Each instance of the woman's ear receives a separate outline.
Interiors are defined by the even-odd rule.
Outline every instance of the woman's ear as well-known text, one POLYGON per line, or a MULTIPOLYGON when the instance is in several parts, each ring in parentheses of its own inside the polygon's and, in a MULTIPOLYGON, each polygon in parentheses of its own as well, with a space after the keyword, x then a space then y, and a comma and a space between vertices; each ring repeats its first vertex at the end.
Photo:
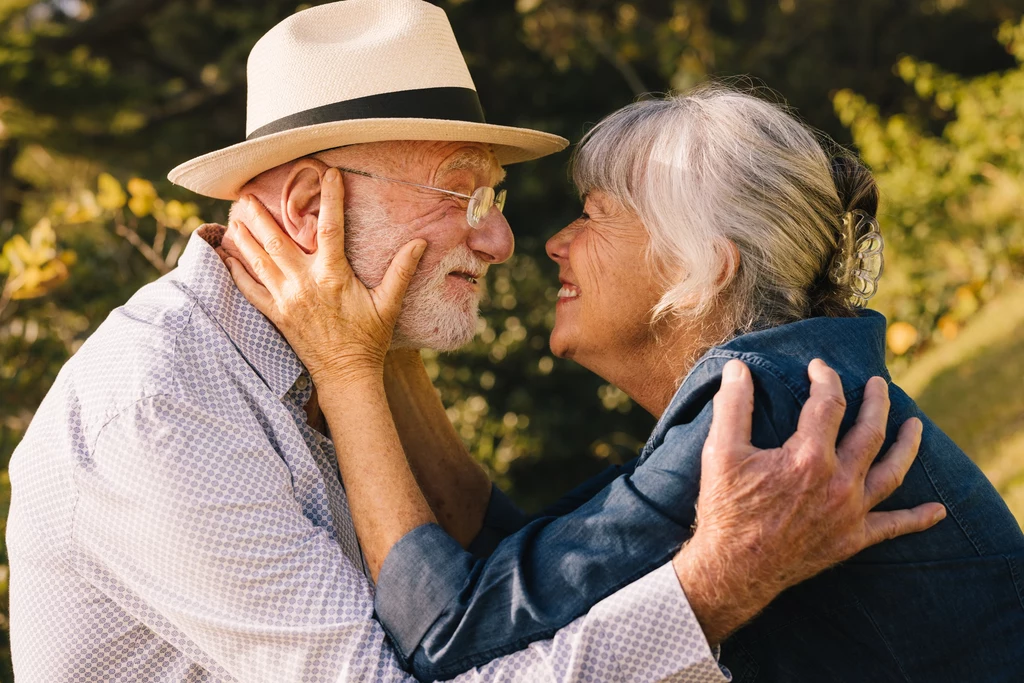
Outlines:
POLYGON ((732 282, 738 273, 741 261, 741 256, 738 248, 735 243, 730 240, 726 239, 720 247, 722 251, 721 267, 716 280, 716 285, 719 291, 726 289, 732 282))
POLYGON ((320 204, 322 178, 328 167, 318 160, 308 158, 300 160, 293 165, 282 188, 281 205, 282 227, 301 248, 308 253, 315 251, 316 247, 317 224, 320 204))

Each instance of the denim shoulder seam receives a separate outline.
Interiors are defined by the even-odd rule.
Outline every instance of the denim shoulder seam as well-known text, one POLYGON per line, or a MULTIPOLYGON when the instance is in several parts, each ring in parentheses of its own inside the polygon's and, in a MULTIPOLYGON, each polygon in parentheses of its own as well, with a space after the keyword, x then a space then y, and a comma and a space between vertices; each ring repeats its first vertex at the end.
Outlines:
POLYGON ((978 556, 985 556, 991 554, 986 552, 973 530, 960 513, 958 508, 955 504, 951 502, 945 490, 939 486, 927 458, 919 458, 918 460, 933 489, 941 500, 943 504, 949 512, 951 518, 955 521, 974 548, 978 556))
POLYGON ((1008 555, 1003 556, 1008 565, 1012 580, 1014 584, 1019 602, 1023 611, 1024 609, 1024 578, 1021 573, 1020 569, 1016 560, 1008 555))
POLYGON ((761 354, 750 352, 737 352, 719 349, 708 353, 701 362, 702 363, 713 358, 724 359, 738 359, 748 364, 756 366, 768 373, 790 392, 797 404, 802 406, 803 402, 800 398, 801 392, 799 388, 790 383, 785 373, 767 358, 761 354))

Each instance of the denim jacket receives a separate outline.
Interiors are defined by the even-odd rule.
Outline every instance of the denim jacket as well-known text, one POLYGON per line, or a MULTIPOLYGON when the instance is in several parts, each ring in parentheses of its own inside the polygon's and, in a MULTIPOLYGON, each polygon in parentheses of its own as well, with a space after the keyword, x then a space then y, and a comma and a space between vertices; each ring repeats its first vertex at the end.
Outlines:
MULTIPOLYGON (((841 432, 852 425, 862 401, 864 384, 875 374, 890 380, 884 364, 885 318, 867 310, 855 318, 813 318, 741 336, 707 352, 689 373, 636 460, 594 478, 537 518, 527 519, 495 490, 482 533, 467 552, 434 524, 415 528, 394 546, 381 569, 375 601, 376 612, 404 661, 421 679, 446 678, 546 637, 619 588, 668 561, 692 532, 700 475, 700 456, 711 423, 713 399, 726 361, 738 357, 749 366, 756 384, 752 442, 762 448, 778 447, 795 431, 800 410, 809 395, 807 365, 815 356, 824 360, 842 377, 848 408, 841 432)), ((910 417, 922 418, 924 427, 920 451, 901 488, 877 509, 904 509, 930 500, 944 503, 949 515, 933 529, 871 546, 847 562, 784 592, 760 615, 722 644, 722 660, 739 682, 806 681, 950 683, 1024 681, 1024 534, 995 490, 963 452, 894 384, 885 448, 894 443, 899 426, 910 417)))

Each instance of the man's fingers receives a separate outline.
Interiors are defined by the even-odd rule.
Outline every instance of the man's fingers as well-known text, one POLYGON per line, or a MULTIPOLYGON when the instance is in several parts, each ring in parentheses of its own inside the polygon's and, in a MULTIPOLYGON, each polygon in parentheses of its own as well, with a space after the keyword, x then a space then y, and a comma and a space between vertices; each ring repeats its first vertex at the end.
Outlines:
POLYGON ((330 168, 324 174, 321 189, 321 197, 317 227, 317 260, 320 267, 336 272, 338 268, 349 269, 349 264, 345 255, 344 210, 344 187, 341 174, 336 168, 330 168))
POLYGON ((244 226, 240 226, 237 221, 232 221, 234 241, 246 263, 248 270, 272 293, 278 292, 281 284, 286 279, 275 261, 268 254, 261 245, 244 226))
POLYGON ((249 195, 242 199, 242 207, 248 220, 243 222, 238 220, 234 221, 240 232, 248 232, 278 264, 290 264, 300 259, 303 253, 297 245, 284 231, 263 204, 255 196, 249 195))
POLYGON ((858 477, 862 479, 884 443, 890 405, 887 383, 882 377, 871 377, 865 387, 864 396, 855 424, 844 437, 839 446, 838 451, 839 456, 858 477))
POLYGON ((907 534, 923 531, 933 526, 946 517, 945 507, 938 503, 926 503, 911 509, 868 513, 866 521, 866 547, 907 534))
POLYGON ((841 381, 837 373, 820 359, 813 359, 808 367, 808 375, 811 381, 810 396, 801 411, 798 422, 797 435, 802 443, 814 453, 832 453, 837 440, 839 428, 846 409, 846 404, 841 381))
POLYGON ((246 298, 262 313, 273 321, 274 307, 274 301, 268 290, 251 276, 240 262, 228 255, 225 262, 236 285, 246 298))
POLYGON ((382 281, 372 292, 378 312, 387 323, 391 324, 396 320, 406 291, 426 247, 426 241, 419 239, 408 243, 396 254, 386 272, 382 281))
POLYGON ((721 385, 713 400, 713 416, 711 429, 705 444, 704 453, 708 455, 733 450, 746 454, 752 450, 751 442, 752 414, 754 402, 754 390, 752 378, 749 370, 743 362, 733 359, 724 366, 721 385))
POLYGON ((916 418, 911 418, 901 425, 897 440, 888 450, 883 458, 874 464, 868 471, 865 483, 865 495, 868 508, 872 508, 890 496, 902 483, 916 457, 921 440, 922 422, 916 418))

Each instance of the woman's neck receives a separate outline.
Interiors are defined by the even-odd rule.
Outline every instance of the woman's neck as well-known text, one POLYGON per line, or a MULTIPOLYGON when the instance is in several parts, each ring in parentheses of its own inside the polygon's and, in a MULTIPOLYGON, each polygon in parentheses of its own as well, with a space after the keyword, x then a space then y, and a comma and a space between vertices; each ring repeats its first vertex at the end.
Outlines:
POLYGON ((720 342, 723 337, 717 326, 705 323, 677 324, 670 329, 662 329, 646 343, 633 348, 629 353, 616 354, 611 367, 591 369, 627 394, 631 399, 658 419, 668 406, 684 378, 701 356, 713 345, 720 342))

